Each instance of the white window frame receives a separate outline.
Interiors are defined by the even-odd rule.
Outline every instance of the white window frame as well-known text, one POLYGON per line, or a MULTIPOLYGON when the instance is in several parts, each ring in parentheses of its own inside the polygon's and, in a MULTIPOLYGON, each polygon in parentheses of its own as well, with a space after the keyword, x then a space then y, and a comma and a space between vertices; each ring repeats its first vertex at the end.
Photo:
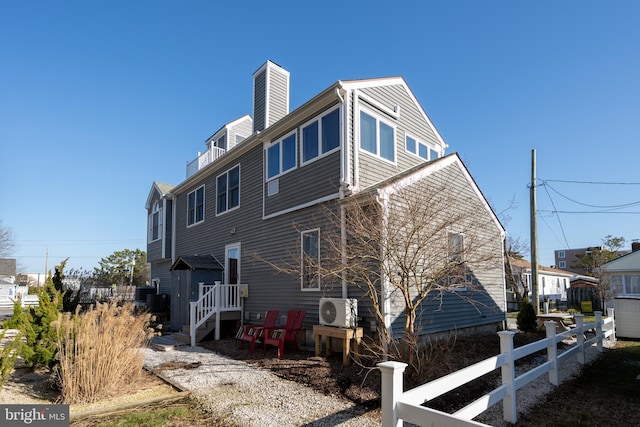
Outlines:
POLYGON ((241 242, 234 243, 225 245, 225 268, 224 273, 225 275, 224 280, 225 284, 229 284, 229 259, 230 259, 229 255, 230 251, 237 250, 238 255, 237 262, 237 284, 241 284, 241 242))
POLYGON ((563 259, 566 257, 566 254, 564 250, 559 250, 558 253, 558 258, 563 259))
POLYGON ((321 115, 317 116, 301 125, 300 128, 300 161, 301 165, 305 165, 314 162, 340 149, 342 142, 342 113, 340 105, 323 112, 321 115), (322 147, 323 133, 322 119, 337 110, 338 112, 338 146, 327 151, 323 151, 322 147), (304 139, 304 129, 315 123, 316 121, 318 126, 317 145, 317 155, 307 160, 305 159, 304 146, 305 148, 304 139))
POLYGON ((412 133, 405 132, 405 151, 410 154, 423 160, 430 161, 438 157, 432 157, 432 153, 437 154, 437 150, 433 149, 430 145, 419 138, 415 137, 412 133), (411 151, 407 146, 407 139, 410 138, 414 140, 416 145, 415 147, 415 151, 411 151), (426 149, 426 158, 419 154, 421 145, 426 149))
POLYGON ((226 213, 230 212, 239 208, 241 204, 241 172, 240 163, 224 171, 216 177, 216 182, 215 186, 216 190, 216 216, 222 215, 226 213), (231 171, 236 170, 234 169, 238 169, 238 203, 236 206, 230 207, 230 198, 229 175, 231 171), (218 180, 223 176, 226 176, 226 188, 224 193, 226 198, 226 205, 224 210, 220 210, 219 196, 220 197, 218 180))
POLYGON ((378 158, 384 161, 395 165, 397 161, 397 143, 396 139, 397 135, 397 128, 395 124, 382 118, 381 116, 370 109, 360 106, 357 113, 358 121, 358 133, 359 137, 358 146, 359 151, 378 158), (362 148, 362 134, 361 129, 362 123, 361 116, 362 112, 376 120, 376 153, 372 152, 366 149, 362 148), (393 129, 393 160, 388 159, 380 155, 381 150, 380 143, 380 125, 381 123, 393 129))
POLYGON ((300 282, 301 291, 321 291, 320 263, 320 254, 321 250, 320 243, 320 229, 318 228, 311 229, 302 231, 301 230, 300 237, 301 273, 300 282), (305 272, 306 266, 305 261, 307 257, 305 253, 305 235, 312 233, 317 233, 317 268, 315 281, 316 281, 315 287, 310 286, 306 284, 305 276, 306 276, 305 272))
POLYGON ((206 204, 206 200, 205 185, 203 184, 187 194, 187 227, 191 227, 204 222, 205 218, 206 204), (199 220, 197 220, 198 216, 197 215, 198 210, 197 197, 197 192, 202 190, 202 218, 199 220), (194 221, 190 223, 190 197, 193 193, 194 197, 194 221))
POLYGON ((265 146, 265 181, 267 182, 277 178, 297 168, 298 166, 298 142, 297 129, 294 130, 275 141, 265 146), (294 138, 294 165, 286 169, 283 169, 284 149, 283 151, 284 141, 293 136, 294 138), (278 167, 278 171, 275 175, 269 176, 270 167, 269 160, 269 151, 277 146, 279 151, 278 167))
POLYGON ((466 237, 463 233, 450 230, 446 231, 447 245, 447 261, 450 262, 455 261, 461 264, 465 272, 464 276, 463 283, 456 283, 452 281, 452 276, 448 277, 449 290, 455 292, 463 292, 468 290, 467 285, 467 267, 464 265, 465 261, 465 243, 466 237), (461 240, 461 248, 454 248, 452 239, 458 236, 461 240))
POLYGON ((160 240, 162 236, 162 209, 159 201, 155 201, 153 205, 151 214, 149 214, 148 223, 148 243, 154 242, 160 240), (153 237, 154 229, 155 228, 153 223, 154 219, 154 216, 156 216, 158 221, 157 228, 157 237, 155 238, 153 237))
POLYGON ((566 267, 566 261, 562 260, 564 261, 559 261, 559 263, 558 267, 561 269, 565 269, 566 267))

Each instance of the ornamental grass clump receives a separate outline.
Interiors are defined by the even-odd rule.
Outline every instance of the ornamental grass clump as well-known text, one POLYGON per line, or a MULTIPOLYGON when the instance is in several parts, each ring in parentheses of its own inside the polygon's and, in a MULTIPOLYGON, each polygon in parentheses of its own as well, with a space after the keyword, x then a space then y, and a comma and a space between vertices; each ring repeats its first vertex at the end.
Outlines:
POLYGON ((135 314, 132 303, 119 306, 114 303, 97 304, 95 308, 85 312, 72 314, 68 313, 62 314, 56 323, 57 335, 57 358, 59 363, 54 372, 55 377, 61 390, 61 403, 90 403, 121 393, 143 373, 144 352, 143 348, 150 336, 149 326, 151 318, 150 314, 135 314))

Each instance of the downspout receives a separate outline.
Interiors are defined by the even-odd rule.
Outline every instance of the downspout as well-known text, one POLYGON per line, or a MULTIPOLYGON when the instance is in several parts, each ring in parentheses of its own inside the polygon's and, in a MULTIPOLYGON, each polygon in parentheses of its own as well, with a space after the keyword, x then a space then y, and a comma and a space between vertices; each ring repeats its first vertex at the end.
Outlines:
POLYGON ((171 242, 171 264, 175 263, 176 241, 176 213, 177 197, 172 193, 167 193, 167 198, 172 200, 172 212, 171 235, 172 237, 171 242))
MULTIPOLYGON (((390 302, 390 291, 388 279, 384 273, 384 269, 380 266, 381 271, 380 308, 384 321, 384 326, 391 337, 390 326, 391 328, 390 302)), ((382 239, 384 239, 384 234, 387 228, 389 211, 388 206, 388 194, 383 191, 379 190, 375 201, 381 206, 382 214, 381 223, 382 233, 382 239)), ((381 258, 385 263, 386 254, 385 252, 386 242, 382 241, 381 244, 381 258)), ((388 349, 387 343, 386 340, 383 344, 384 354, 384 360, 387 360, 388 349)))
MULTIPOLYGON (((348 180, 348 152, 347 135, 347 106, 343 97, 344 89, 337 87, 334 91, 342 104, 343 118, 343 129, 340 153, 341 153, 341 172, 339 192, 339 200, 342 201, 345 199, 345 189, 349 187, 348 180)), ((346 210, 341 202, 340 209, 341 246, 341 262, 343 266, 347 264, 347 254, 346 210)), ((342 298, 348 298, 348 286, 344 267, 341 273, 341 293, 342 298)))
POLYGON ((353 175, 353 185, 356 191, 358 191, 360 187, 359 182, 360 182, 359 173, 359 141, 360 137, 359 124, 360 124, 358 111, 359 103, 359 93, 357 89, 352 92, 353 100, 353 115, 354 119, 353 128, 353 166, 354 170, 353 175))

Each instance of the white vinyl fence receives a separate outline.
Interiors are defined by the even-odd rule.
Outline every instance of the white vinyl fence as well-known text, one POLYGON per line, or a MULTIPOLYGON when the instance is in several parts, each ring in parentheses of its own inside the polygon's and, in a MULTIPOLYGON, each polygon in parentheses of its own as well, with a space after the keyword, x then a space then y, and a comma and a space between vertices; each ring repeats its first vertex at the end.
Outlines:
MULTIPOLYGON (((18 298, 20 300, 22 307, 30 306, 35 305, 39 305, 39 300, 37 295, 30 295, 26 294, 28 295, 23 295, 18 298)), ((14 301, 17 299, 4 295, 0 296, 0 308, 6 308, 6 309, 14 307, 14 301)))
POLYGON ((584 324, 584 315, 575 315, 576 327, 564 332, 556 333, 556 321, 545 321, 546 338, 514 349, 513 338, 516 332, 508 331, 497 332, 500 338, 500 354, 403 393, 403 373, 407 365, 399 362, 385 362, 377 364, 382 374, 382 427, 401 427, 403 420, 422 427, 431 426, 487 426, 472 419, 502 400, 504 420, 511 423, 517 423, 516 391, 546 373, 551 384, 558 385, 558 366, 569 358, 575 356, 580 364, 585 364, 585 349, 594 344, 602 352, 604 338, 615 340, 614 310, 609 308, 608 318, 603 321, 601 312, 595 312, 596 321, 584 324), (493 371, 501 368, 502 385, 454 413, 450 414, 422 406, 426 402, 493 371), (517 377, 515 375, 515 361, 529 355, 547 349, 547 361, 517 377), (562 354, 558 354, 557 347, 558 342, 572 338, 576 338, 576 344, 562 354), (595 331, 595 335, 587 340, 585 336, 586 331, 595 331))

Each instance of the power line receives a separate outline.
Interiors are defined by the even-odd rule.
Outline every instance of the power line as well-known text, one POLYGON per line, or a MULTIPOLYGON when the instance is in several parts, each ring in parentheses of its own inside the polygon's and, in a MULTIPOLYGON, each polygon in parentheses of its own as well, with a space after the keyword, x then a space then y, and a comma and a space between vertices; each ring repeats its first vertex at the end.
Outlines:
POLYGON ((547 184, 548 181, 544 181, 542 185, 546 188, 545 189, 549 188, 560 196, 574 203, 584 206, 596 208, 612 208, 612 209, 628 207, 640 205, 640 201, 637 201, 629 203, 618 205, 594 205, 577 201, 561 193, 553 187, 547 184))
POLYGON ((592 181, 587 181, 565 180, 554 180, 550 179, 548 180, 544 180, 544 182, 559 182, 564 183, 585 184, 608 185, 640 185, 640 182, 614 182, 592 181))
POLYGON ((610 210, 598 211, 570 211, 548 210, 543 210, 539 209, 538 212, 562 213, 565 214, 640 214, 640 211, 636 212, 630 211, 614 211, 610 210))
MULTIPOLYGON (((569 246, 564 229, 562 222, 559 215, 556 214, 558 221, 566 247, 570 247, 569 246)), ((554 212, 557 212, 557 209, 553 200, 547 188, 547 186, 544 186, 545 190, 554 209, 554 212)))

